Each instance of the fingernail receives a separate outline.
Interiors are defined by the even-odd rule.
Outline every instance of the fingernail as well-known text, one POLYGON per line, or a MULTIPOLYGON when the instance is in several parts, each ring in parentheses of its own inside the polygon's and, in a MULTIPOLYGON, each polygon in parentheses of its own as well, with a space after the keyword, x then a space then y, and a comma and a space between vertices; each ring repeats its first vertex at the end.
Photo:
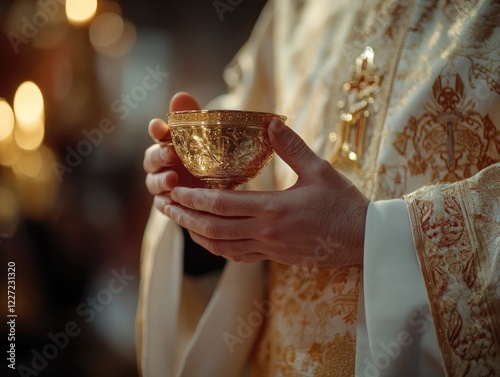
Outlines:
POLYGON ((175 187, 170 190, 170 196, 171 200, 172 200, 176 201, 177 197, 177 188, 175 187))
POLYGON ((170 192, 170 196, 172 200, 177 201, 179 197, 179 194, 181 194, 186 191, 186 188, 175 186, 177 187, 172 188, 172 189, 170 192))
POLYGON ((169 195, 166 199, 165 197, 164 207, 165 205, 165 207, 173 204, 175 203, 170 199, 169 195))
POLYGON ((284 124, 281 120, 277 119, 276 119, 271 122, 270 126, 272 130, 275 134, 279 134, 284 128, 284 124))
POLYGON ((171 204, 167 204, 165 207, 165 209, 163 211, 168 217, 173 218, 171 217, 175 214, 176 210, 175 206, 171 204))

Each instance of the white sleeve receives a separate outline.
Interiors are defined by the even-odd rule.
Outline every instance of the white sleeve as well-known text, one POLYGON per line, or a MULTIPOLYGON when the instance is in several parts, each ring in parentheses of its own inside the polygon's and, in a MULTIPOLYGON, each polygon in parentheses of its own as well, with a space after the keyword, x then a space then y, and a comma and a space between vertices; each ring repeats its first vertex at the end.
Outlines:
POLYGON ((370 203, 368 210, 366 224, 364 258, 363 288, 360 293, 357 329, 356 376, 444 376, 442 361, 428 302, 427 295, 415 250, 405 201, 397 199, 370 203))
POLYGON ((143 251, 140 304, 138 308, 138 326, 139 360, 142 376, 149 377, 178 376, 183 377, 196 377, 209 376, 232 377, 240 376, 249 357, 253 345, 258 337, 263 320, 259 304, 264 300, 265 272, 264 263, 239 263, 228 261, 220 277, 212 275, 194 279, 183 275, 182 255, 183 251, 183 237, 179 226, 154 209, 146 233, 143 251))

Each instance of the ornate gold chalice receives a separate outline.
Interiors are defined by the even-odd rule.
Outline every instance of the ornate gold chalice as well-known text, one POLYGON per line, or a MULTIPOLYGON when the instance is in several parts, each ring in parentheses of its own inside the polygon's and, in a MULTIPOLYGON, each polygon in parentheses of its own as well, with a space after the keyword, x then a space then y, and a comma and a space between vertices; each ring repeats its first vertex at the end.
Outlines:
POLYGON ((167 113, 167 122, 171 130, 172 144, 185 167, 196 177, 207 183, 208 188, 232 189, 256 176, 272 158, 273 150, 268 137, 267 130, 268 125, 276 118, 285 121, 286 117, 270 113, 229 110, 191 110, 167 113))

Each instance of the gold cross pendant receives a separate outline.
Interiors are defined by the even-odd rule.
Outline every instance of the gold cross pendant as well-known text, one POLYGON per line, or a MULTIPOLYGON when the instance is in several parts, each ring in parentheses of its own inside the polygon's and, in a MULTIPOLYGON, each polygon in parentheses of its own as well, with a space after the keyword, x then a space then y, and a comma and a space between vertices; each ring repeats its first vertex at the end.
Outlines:
POLYGON ((372 47, 366 47, 362 54, 356 60, 356 64, 354 76, 352 80, 347 81, 343 84, 346 100, 337 102, 340 110, 340 116, 339 133, 333 132, 329 134, 329 140, 335 144, 335 148, 330 163, 338 166, 344 164, 359 171, 360 167, 360 161, 363 157, 364 153, 364 136, 369 116, 376 111, 374 95, 379 89, 379 84, 382 78, 376 74, 376 67, 373 62, 374 58, 374 53, 372 47))

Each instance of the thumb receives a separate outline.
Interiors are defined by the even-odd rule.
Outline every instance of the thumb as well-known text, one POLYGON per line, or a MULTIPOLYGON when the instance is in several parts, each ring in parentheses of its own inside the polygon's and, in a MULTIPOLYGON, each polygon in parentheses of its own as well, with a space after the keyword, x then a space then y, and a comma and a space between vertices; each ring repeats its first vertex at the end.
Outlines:
POLYGON ((188 93, 184 92, 177 92, 172 98, 170 102, 170 111, 196 110, 200 110, 200 106, 194 97, 188 93))
MULTIPOLYGON (((196 110, 200 109, 199 105, 195 98, 187 92, 178 92, 172 97, 170 102, 169 111, 196 110)), ((153 119, 150 123, 148 129, 149 133, 153 140, 158 141, 166 141, 170 140, 170 133, 169 129, 167 125, 163 120, 159 119, 153 119)))
POLYGON ((284 124, 281 120, 275 120, 269 125, 268 132, 271 144, 276 152, 295 172, 300 177, 305 177, 311 169, 311 164, 321 159, 310 149, 302 138, 290 128, 284 124))

